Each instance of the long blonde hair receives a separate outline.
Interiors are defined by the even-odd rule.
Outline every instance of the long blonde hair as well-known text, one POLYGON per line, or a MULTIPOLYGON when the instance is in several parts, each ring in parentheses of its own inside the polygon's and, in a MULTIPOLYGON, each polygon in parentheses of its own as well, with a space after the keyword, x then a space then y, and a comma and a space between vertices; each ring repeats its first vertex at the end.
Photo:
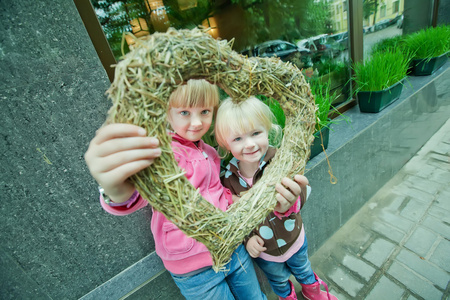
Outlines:
POLYGON ((254 130, 257 126, 261 126, 268 132, 272 139, 276 141, 274 146, 276 146, 279 142, 281 134, 281 127, 276 124, 276 119, 269 107, 257 98, 252 96, 242 102, 236 103, 230 98, 225 99, 219 106, 215 123, 215 138, 221 148, 230 149, 226 141, 227 137, 233 134, 254 130))

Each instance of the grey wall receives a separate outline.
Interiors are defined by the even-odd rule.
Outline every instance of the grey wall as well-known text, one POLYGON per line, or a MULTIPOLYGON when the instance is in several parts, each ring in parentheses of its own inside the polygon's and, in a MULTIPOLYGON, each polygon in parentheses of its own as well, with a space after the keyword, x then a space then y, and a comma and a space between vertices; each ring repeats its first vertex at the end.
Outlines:
POLYGON ((148 223, 151 212, 147 209, 129 217, 119 218, 106 214, 99 206, 97 188, 84 163, 83 155, 96 130, 103 122, 109 103, 104 94, 109 85, 109 81, 89 38, 73 1, 52 1, 48 0, 32 1, 0 0, 0 126, 1 130, 0 147, 0 198, 0 299, 77 299, 155 250, 148 223))

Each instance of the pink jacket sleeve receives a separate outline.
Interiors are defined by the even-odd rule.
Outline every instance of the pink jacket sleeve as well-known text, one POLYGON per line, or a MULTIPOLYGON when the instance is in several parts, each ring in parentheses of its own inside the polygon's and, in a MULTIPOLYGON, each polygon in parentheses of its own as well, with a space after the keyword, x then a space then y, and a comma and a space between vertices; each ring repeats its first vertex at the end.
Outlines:
POLYGON ((109 206, 104 200, 101 194, 100 197, 100 203, 103 209, 109 213, 115 215, 120 216, 124 216, 132 213, 148 205, 148 201, 142 198, 138 192, 137 193, 137 189, 130 198, 129 201, 128 205, 118 206, 109 206))

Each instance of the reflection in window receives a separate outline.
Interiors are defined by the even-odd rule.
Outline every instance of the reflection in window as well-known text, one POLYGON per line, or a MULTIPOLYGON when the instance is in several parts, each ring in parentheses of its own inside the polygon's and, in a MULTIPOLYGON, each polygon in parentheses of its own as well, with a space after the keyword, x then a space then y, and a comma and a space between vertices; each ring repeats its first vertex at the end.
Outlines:
POLYGON ((371 50, 381 43, 385 43, 389 39, 395 39, 395 37, 402 35, 403 14, 404 0, 386 0, 383 4, 375 5, 380 2, 376 0, 366 0, 363 5, 364 17, 363 23, 364 27, 364 56, 367 57, 374 51, 371 50))
POLYGON ((382 6, 381 4, 380 13, 380 17, 382 18, 386 16, 386 6, 384 3, 382 6))
MULTIPOLYGON (((266 0, 91 0, 115 56, 119 60, 123 52, 128 52, 134 41, 133 37, 125 33, 130 33, 138 37, 166 31, 169 26, 178 29, 185 28, 189 29, 198 26, 209 28, 208 32, 215 38, 234 40, 234 50, 248 56, 277 56, 296 65, 311 82, 337 82, 333 86, 341 95, 343 86, 348 80, 348 47, 347 0, 280 0, 274 1, 266 0)), ((345 101, 348 96, 342 95, 336 103, 345 101)))
POLYGON ((392 5, 393 6, 392 11, 394 13, 398 13, 399 11, 399 1, 394 1, 392 5))
POLYGON ((151 34, 155 32, 165 32, 169 27, 182 28, 192 28, 205 22, 204 26, 213 27, 210 23, 214 21, 207 17, 210 16, 212 9, 212 1, 206 0, 169 0, 165 1, 161 0, 90 0, 93 6, 106 37, 117 60, 122 56, 123 52, 128 52, 130 46, 134 43, 134 39, 130 36, 124 35, 124 33, 132 33, 135 37, 140 37, 151 34), (121 42, 126 38, 126 43, 121 42))

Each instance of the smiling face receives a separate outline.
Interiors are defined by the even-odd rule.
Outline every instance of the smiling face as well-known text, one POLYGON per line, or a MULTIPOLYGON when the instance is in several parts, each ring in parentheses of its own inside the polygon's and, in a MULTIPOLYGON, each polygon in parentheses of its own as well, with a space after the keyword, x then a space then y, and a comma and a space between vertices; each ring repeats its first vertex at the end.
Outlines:
POLYGON ((204 134, 208 131, 211 125, 213 117, 214 106, 207 107, 173 107, 169 109, 168 116, 168 121, 176 133, 187 140, 195 142, 201 139, 204 134))
POLYGON ((217 108, 219 101, 219 96, 217 87, 202 79, 198 80, 191 79, 185 84, 178 87, 170 96, 167 114, 168 121, 176 133, 187 140, 195 142, 201 139, 205 133, 209 130, 212 122, 214 112, 217 108))
POLYGON ((227 148, 232 154, 237 160, 238 158, 240 164, 244 164, 252 167, 252 169, 259 166, 260 159, 264 156, 268 149, 269 145, 268 135, 268 131, 262 125, 258 125, 253 128, 242 132, 235 132, 230 135, 226 138, 227 148))
POLYGON ((215 124, 215 136, 219 146, 231 152, 235 158, 239 160, 240 168, 242 172, 242 166, 246 165, 250 171, 256 170, 259 166, 260 159, 264 156, 268 149, 269 143, 268 134, 278 133, 278 127, 273 125, 274 117, 269 107, 255 97, 250 97, 244 101, 235 102, 230 98, 224 100, 219 107, 215 124))

